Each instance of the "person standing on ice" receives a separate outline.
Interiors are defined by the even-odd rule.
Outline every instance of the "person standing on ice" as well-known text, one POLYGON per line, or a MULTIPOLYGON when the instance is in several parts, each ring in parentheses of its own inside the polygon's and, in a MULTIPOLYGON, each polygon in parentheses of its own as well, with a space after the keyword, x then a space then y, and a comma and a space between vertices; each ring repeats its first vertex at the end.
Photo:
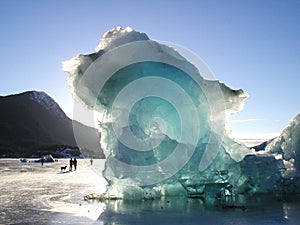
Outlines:
POLYGON ((73 161, 74 167, 75 172, 77 168, 77 161, 75 157, 73 161))

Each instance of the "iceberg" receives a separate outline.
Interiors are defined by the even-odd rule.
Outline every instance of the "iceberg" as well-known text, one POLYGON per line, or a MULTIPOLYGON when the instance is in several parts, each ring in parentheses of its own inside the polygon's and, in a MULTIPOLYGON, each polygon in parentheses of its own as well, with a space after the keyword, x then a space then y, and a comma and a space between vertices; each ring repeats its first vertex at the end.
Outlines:
POLYGON ((244 158, 242 166, 244 177, 247 177, 246 182, 242 185, 240 187, 248 190, 253 193, 260 192, 274 192, 282 194, 291 194, 300 193, 300 168, 299 164, 300 158, 300 114, 298 114, 282 132, 279 136, 254 147, 258 151, 256 155, 249 155, 244 158))
MULTIPOLYGON (((269 167, 270 178, 280 179, 280 163, 272 156, 267 157, 257 156, 254 149, 250 149, 232 139, 226 128, 226 121, 229 116, 238 112, 243 109, 244 101, 249 95, 242 90, 234 90, 219 81, 214 79, 212 74, 202 61, 193 54, 176 45, 151 40, 145 33, 138 32, 129 27, 124 28, 118 27, 105 33, 100 40, 95 52, 87 55, 79 54, 62 64, 63 70, 69 73, 68 82, 71 91, 75 99, 102 115, 99 119, 99 130, 101 134, 101 146, 104 150, 106 161, 105 167, 102 173, 108 183, 106 194, 106 198, 141 199, 151 199, 163 196, 203 196, 216 195, 222 193, 272 191, 270 187, 275 184, 270 181, 266 186, 259 188, 249 182, 249 177, 253 177, 252 181, 256 183, 263 182, 264 178, 262 171, 269 167), (252 168, 254 162, 262 165, 257 171, 252 168), (269 162, 266 167, 260 162, 269 162)), ((74 106, 74 118, 76 121, 77 110, 74 106)))
POLYGON ((300 169, 300 114, 298 114, 290 123, 287 128, 285 128, 279 136, 271 141, 265 148, 265 151, 272 154, 279 155, 282 157, 288 169, 291 170, 299 171, 300 169))
POLYGON ((264 150, 266 153, 271 154, 277 157, 282 159, 284 166, 284 172, 281 177, 280 183, 281 185, 279 190, 283 193, 300 193, 300 114, 298 114, 282 132, 278 137, 268 142, 264 150))

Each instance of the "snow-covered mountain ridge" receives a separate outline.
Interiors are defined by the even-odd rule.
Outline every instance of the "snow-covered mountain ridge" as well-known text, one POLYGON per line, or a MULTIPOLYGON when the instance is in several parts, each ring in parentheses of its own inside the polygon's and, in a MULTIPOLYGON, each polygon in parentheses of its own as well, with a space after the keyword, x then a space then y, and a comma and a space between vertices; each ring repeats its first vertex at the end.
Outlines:
POLYGON ((51 97, 44 92, 42 91, 30 91, 29 93, 28 91, 29 97, 30 99, 36 102, 42 106, 46 108, 45 109, 57 114, 59 116, 62 118, 65 118, 65 114, 58 104, 58 103, 54 101, 51 97))

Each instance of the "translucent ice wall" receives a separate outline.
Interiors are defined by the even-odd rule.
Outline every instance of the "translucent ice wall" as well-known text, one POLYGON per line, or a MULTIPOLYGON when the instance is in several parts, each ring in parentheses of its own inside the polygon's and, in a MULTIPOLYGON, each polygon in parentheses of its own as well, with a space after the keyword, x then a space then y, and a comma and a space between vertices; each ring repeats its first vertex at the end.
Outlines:
POLYGON ((174 44, 163 44, 150 40, 146 34, 135 31, 128 27, 124 29, 117 27, 103 35, 94 53, 87 55, 78 55, 63 63, 63 70, 69 73, 68 82, 73 95, 90 108, 98 111, 103 115, 100 119, 101 145, 104 150, 107 159, 103 174, 108 182, 108 194, 112 196, 125 197, 140 193, 141 189, 145 189, 163 194, 180 194, 193 183, 237 183, 240 176, 240 168, 238 162, 251 152, 248 148, 232 140, 226 133, 226 117, 243 109, 243 103, 248 95, 241 90, 233 90, 213 78, 205 64, 191 53, 174 44), (186 59, 191 59, 192 63, 186 59))
POLYGON ((266 150, 268 153, 281 155, 284 160, 286 167, 291 170, 295 170, 300 171, 300 114, 298 114, 290 123, 288 127, 283 130, 280 136, 276 138, 272 141, 266 146, 266 150))

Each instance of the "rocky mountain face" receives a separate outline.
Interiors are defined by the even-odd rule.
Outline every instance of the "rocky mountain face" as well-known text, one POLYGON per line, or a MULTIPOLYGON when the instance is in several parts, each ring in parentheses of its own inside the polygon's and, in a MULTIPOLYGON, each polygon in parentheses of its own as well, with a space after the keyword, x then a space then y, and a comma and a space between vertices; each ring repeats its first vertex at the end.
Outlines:
MULTIPOLYGON (((0 157, 28 157, 33 155, 38 157, 43 154, 53 154, 57 157, 63 157, 66 153, 66 149, 70 151, 70 155, 81 155, 78 147, 87 149, 84 152, 87 157, 91 156, 100 158, 104 156, 99 144, 97 146, 88 145, 86 146, 78 146, 73 134, 73 123, 83 134, 88 134, 86 137, 92 136, 97 139, 99 143, 99 136, 97 130, 79 123, 68 118, 58 104, 49 96, 45 92, 32 91, 6 96, 0 96, 0 157)), ((89 143, 89 140, 85 140, 85 143, 89 143)))

